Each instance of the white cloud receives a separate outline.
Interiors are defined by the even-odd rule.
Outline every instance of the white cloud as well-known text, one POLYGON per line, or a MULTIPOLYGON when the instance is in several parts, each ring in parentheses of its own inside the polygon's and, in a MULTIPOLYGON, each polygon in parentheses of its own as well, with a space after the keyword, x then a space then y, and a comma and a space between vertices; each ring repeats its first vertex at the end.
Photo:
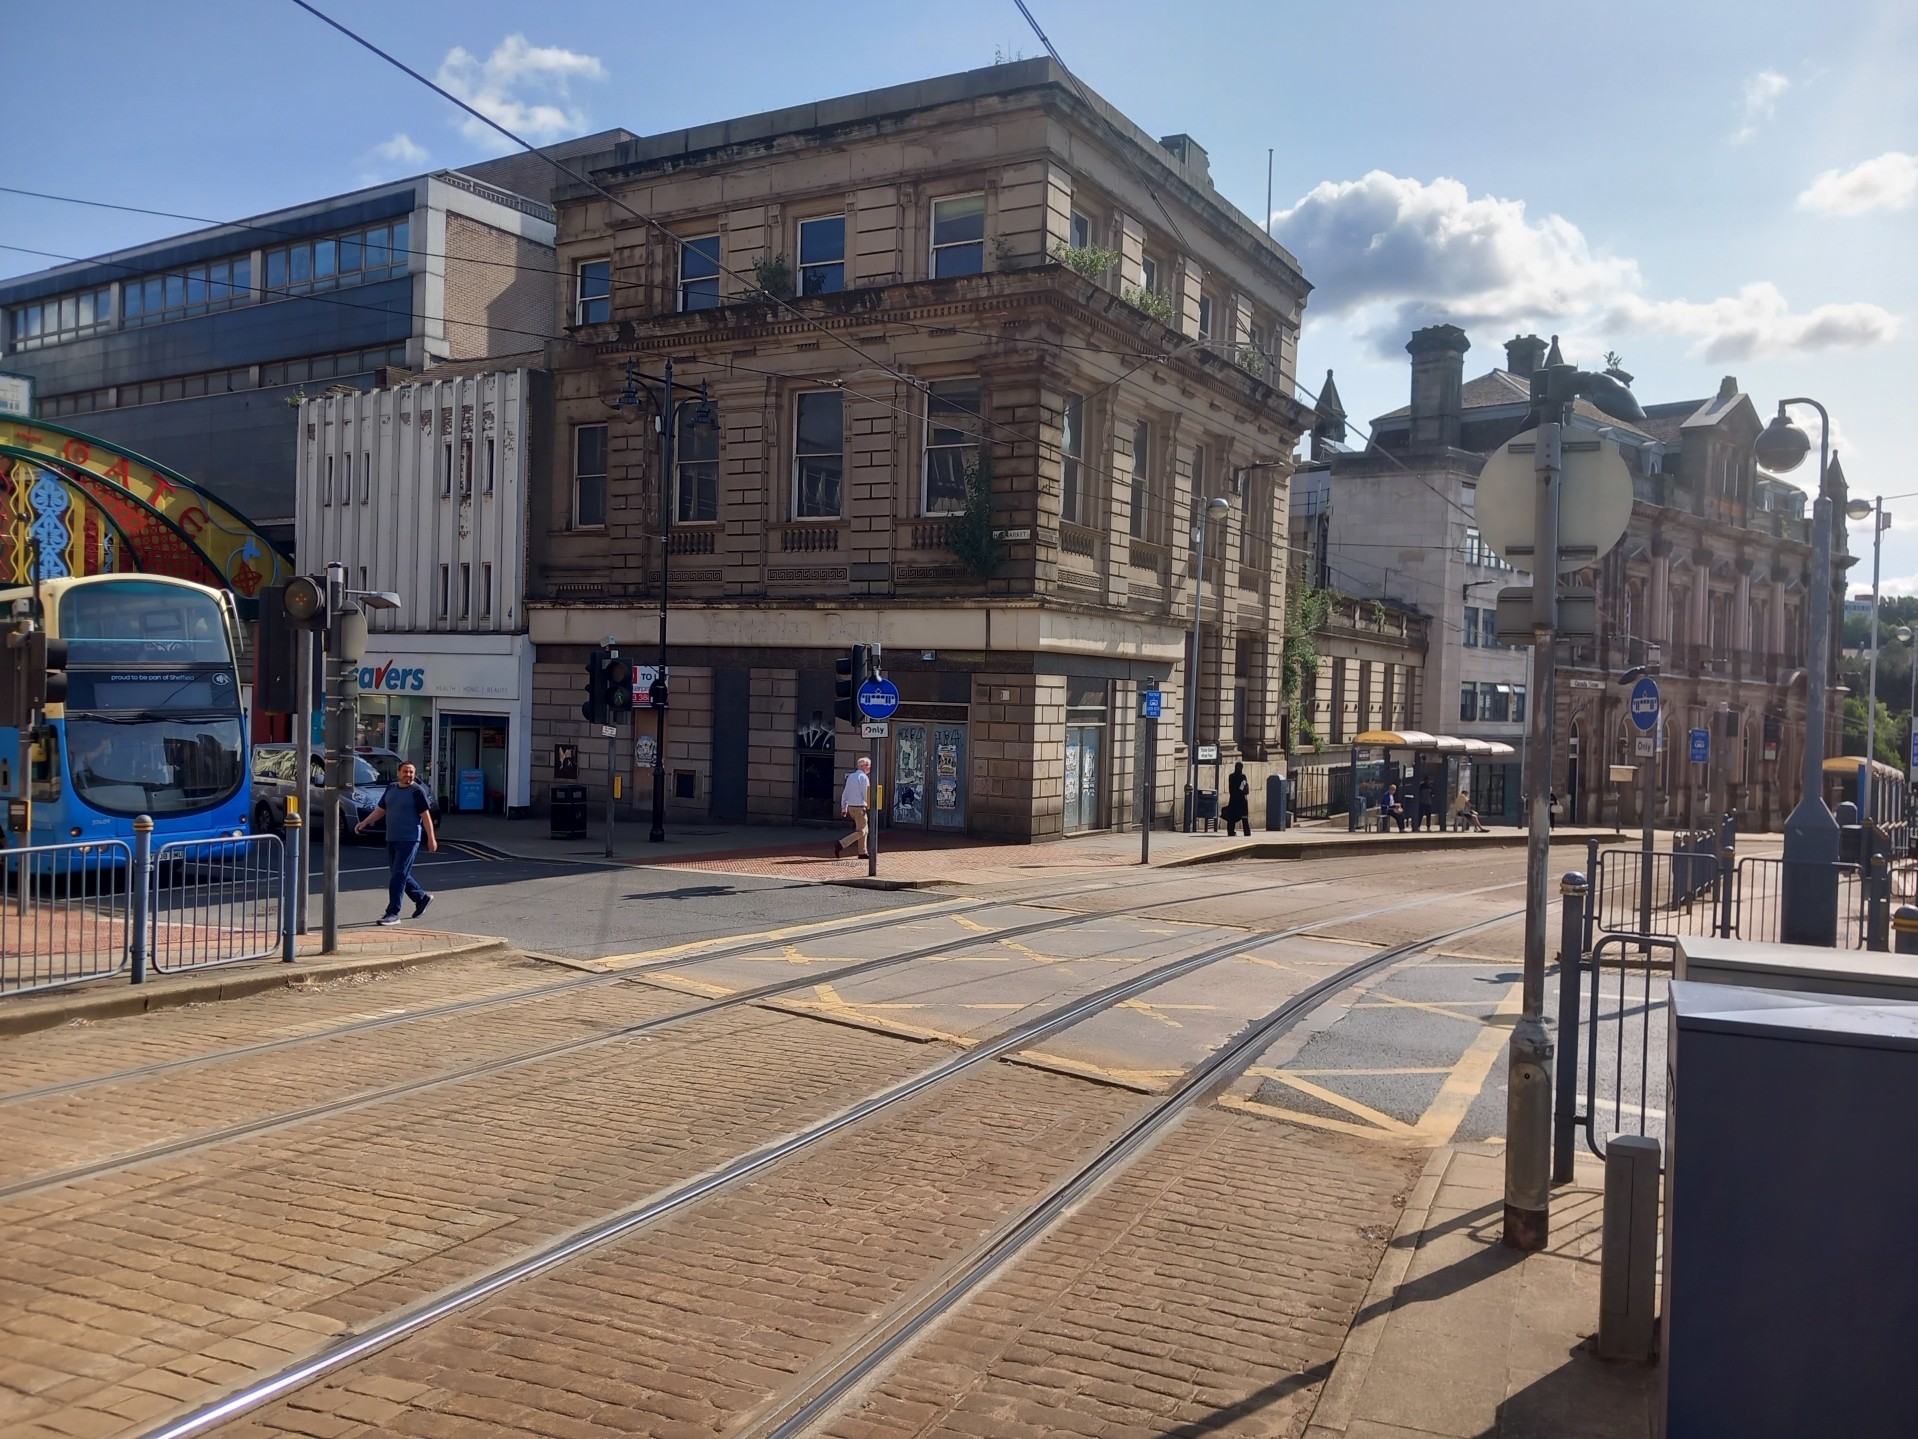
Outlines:
POLYGON ((1899 210, 1909 208, 1918 196, 1918 156, 1892 150, 1845 171, 1829 170, 1822 173, 1796 199, 1797 208, 1839 216, 1855 216, 1878 209, 1899 210))
POLYGON ((1790 80, 1775 71, 1765 70, 1748 77, 1744 84, 1741 125, 1731 138, 1733 143, 1742 143, 1755 135, 1765 122, 1772 118, 1778 97, 1790 86, 1790 80))
POLYGON ((380 159, 398 164, 417 165, 429 159, 429 152, 414 141, 404 132, 397 132, 390 139, 374 147, 374 154, 380 159))
POLYGON ((1834 304, 1795 314, 1775 284, 1748 284, 1737 295, 1703 302, 1649 299, 1636 261, 1596 253, 1576 225, 1558 214, 1531 219, 1522 201, 1470 194, 1461 182, 1443 177, 1428 184, 1375 170, 1357 181, 1320 183, 1292 207, 1274 216, 1272 234, 1295 253, 1315 287, 1309 310, 1319 316, 1347 316, 1383 357, 1396 356, 1413 328, 1443 321, 1471 329, 1556 329, 1580 353, 1601 353, 1609 338, 1638 332, 1689 338, 1695 356, 1716 360, 1872 344, 1890 338, 1900 327, 1897 317, 1871 304, 1834 304))
MULTIPOLYGON (((507 36, 483 62, 458 45, 448 52, 435 77, 440 85, 506 128, 535 142, 550 142, 586 129, 585 113, 568 103, 573 80, 605 80, 607 72, 598 58, 557 47, 533 46, 521 34, 507 36)), ((460 122, 461 132, 474 143, 496 145, 501 141, 496 131, 469 115, 460 122)))
POLYGON ((1783 293, 1770 281, 1744 285, 1737 295, 1701 303, 1680 300, 1649 301, 1637 296, 1626 297, 1612 310, 1609 321, 1618 328, 1679 336, 1693 340, 1691 354, 1709 361, 1732 361, 1773 356, 1784 352, 1863 347, 1892 339, 1901 327, 1898 318, 1879 306, 1867 303, 1825 304, 1807 312, 1793 314, 1783 293))

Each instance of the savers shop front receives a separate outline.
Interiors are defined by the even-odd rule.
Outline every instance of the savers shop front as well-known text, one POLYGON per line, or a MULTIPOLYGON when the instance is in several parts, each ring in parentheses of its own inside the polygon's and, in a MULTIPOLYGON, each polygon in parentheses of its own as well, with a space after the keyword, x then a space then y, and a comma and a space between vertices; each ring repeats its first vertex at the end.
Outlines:
POLYGON ((518 815, 529 806, 533 648, 524 635, 374 634, 360 672, 359 745, 389 752, 416 765, 423 781, 449 811, 518 815))

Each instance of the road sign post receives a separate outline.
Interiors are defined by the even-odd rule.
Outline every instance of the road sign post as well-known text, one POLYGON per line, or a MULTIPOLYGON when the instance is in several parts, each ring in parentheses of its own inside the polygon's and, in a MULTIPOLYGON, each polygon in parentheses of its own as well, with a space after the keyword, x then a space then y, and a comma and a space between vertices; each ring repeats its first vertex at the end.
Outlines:
POLYGON ((1140 713, 1142 732, 1140 751, 1140 797, 1139 806, 1141 841, 1141 865, 1149 865, 1150 837, 1154 814, 1158 724, 1163 712, 1163 693, 1154 686, 1143 690, 1140 696, 1140 713))
POLYGON ((1645 757, 1641 787, 1641 851, 1639 885, 1639 931, 1641 935, 1650 933, 1653 882, 1653 808, 1655 797, 1654 781, 1660 721, 1661 699, 1656 680, 1646 675, 1634 685, 1629 704, 1631 719, 1643 736, 1639 742, 1640 754, 1645 757))
MULTIPOLYGON (((873 759, 874 777, 869 797, 867 834, 868 876, 877 877, 878 835, 884 800, 883 781, 888 722, 898 709, 901 701, 896 684, 880 675, 876 674, 859 685, 855 697, 856 706, 865 719, 861 734, 873 737, 873 759)), ((879 652, 875 645, 870 652, 876 656, 879 652)))

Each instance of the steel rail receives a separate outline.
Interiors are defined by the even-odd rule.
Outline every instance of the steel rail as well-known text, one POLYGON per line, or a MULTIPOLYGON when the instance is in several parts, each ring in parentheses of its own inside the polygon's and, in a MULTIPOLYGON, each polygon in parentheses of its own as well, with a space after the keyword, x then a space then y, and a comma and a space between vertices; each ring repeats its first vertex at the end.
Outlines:
POLYGON ((841 1350, 840 1357, 815 1364, 801 1387, 733 1433, 730 1439, 794 1439, 825 1416, 846 1395, 1054 1225, 1070 1209, 1157 1138, 1161 1131, 1222 1090, 1265 1050, 1333 996, 1386 967, 1452 939, 1522 917, 1521 909, 1434 936, 1388 948, 1318 981, 1250 1025, 1204 1059, 1072 1175, 945 1269, 934 1281, 899 1302, 878 1323, 841 1350))
MULTIPOLYGON (((131 1067, 105 1074, 0 1094, 0 1107, 73 1093, 236 1058, 274 1052, 390 1027, 524 1002, 754 952, 769 943, 834 939, 870 932, 917 919, 969 914, 985 909, 1024 906, 1041 907, 1050 902, 1122 888, 1133 889, 1172 883, 1189 876, 1160 878, 1129 886, 1112 880, 1013 899, 970 900, 960 897, 881 919, 865 918, 843 923, 826 922, 798 933, 777 932, 777 939, 766 935, 734 941, 728 935, 702 942, 718 946, 695 954, 673 956, 615 971, 582 975, 513 992, 455 1001, 398 1014, 386 1015, 292 1036, 131 1067)), ((1243 888, 1171 902, 1185 904, 1255 892, 1243 888)), ((1321 878, 1254 887, 1280 889, 1330 882, 1321 878)), ((1339 879, 1360 878, 1376 871, 1340 874, 1339 879)))
MULTIPOLYGON (((1242 935, 1073 1000, 861 1101, 800 1132, 753 1151, 719 1169, 575 1232, 569 1237, 469 1281, 423 1305, 406 1310, 210 1404, 137 1435, 134 1439, 185 1439, 399 1341, 470 1305, 690 1206, 924 1091, 1150 990, 1250 948, 1298 937, 1329 923, 1348 923, 1430 903, 1430 895, 1253 936, 1242 935)), ((1521 880, 1455 892, 1455 898, 1519 887, 1521 880)), ((1388 962, 1377 955, 1340 973, 1388 962)), ((1339 975, 1313 985, 1307 993, 1320 992, 1339 975)), ((1428 946, 1451 936, 1442 934, 1422 942, 1428 946)), ((1416 945, 1394 946, 1393 957, 1416 945)), ((1510 920, 1510 913, 1486 924, 1510 920)))
MULTIPOLYGON (((468 1081, 492 1077, 547 1060, 591 1049, 825 983, 835 983, 956 950, 967 950, 1046 931, 1098 922, 1126 910, 1090 914, 1072 913, 917 948, 757 986, 673 1012, 579 1038, 563 1040, 340 1097, 151 1145, 113 1158, 23 1177, 0 1185, 0 1202, 321 1119, 356 1111, 468 1081)), ((1298 881, 1281 886, 1262 885, 1209 897, 1333 883, 1341 877, 1298 881)), ((663 962, 645 972, 678 967, 714 957, 710 955, 663 962)), ((589 976, 593 980, 637 977, 640 971, 626 971, 617 976, 589 976)))

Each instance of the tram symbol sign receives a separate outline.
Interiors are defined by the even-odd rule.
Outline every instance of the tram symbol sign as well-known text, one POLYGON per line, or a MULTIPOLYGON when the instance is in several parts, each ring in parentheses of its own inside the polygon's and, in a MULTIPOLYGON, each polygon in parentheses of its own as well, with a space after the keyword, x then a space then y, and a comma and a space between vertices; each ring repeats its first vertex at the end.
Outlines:
POLYGON ((1660 706, 1660 694, 1655 681, 1649 677, 1643 677, 1637 682, 1632 691, 1629 706, 1632 722, 1642 731, 1651 731, 1657 726, 1660 706))
POLYGON ((1710 734, 1708 729, 1697 728, 1689 730, 1689 751, 1691 761, 1695 763, 1709 763, 1709 746, 1710 734))
POLYGON ((1157 689, 1148 689, 1141 692, 1141 717, 1156 720, 1162 717, 1163 692, 1157 689))
POLYGON ((898 689, 892 681, 882 678, 868 681, 860 687, 856 697, 857 706, 863 715, 872 720, 885 720, 890 718, 899 707, 901 701, 898 689))

